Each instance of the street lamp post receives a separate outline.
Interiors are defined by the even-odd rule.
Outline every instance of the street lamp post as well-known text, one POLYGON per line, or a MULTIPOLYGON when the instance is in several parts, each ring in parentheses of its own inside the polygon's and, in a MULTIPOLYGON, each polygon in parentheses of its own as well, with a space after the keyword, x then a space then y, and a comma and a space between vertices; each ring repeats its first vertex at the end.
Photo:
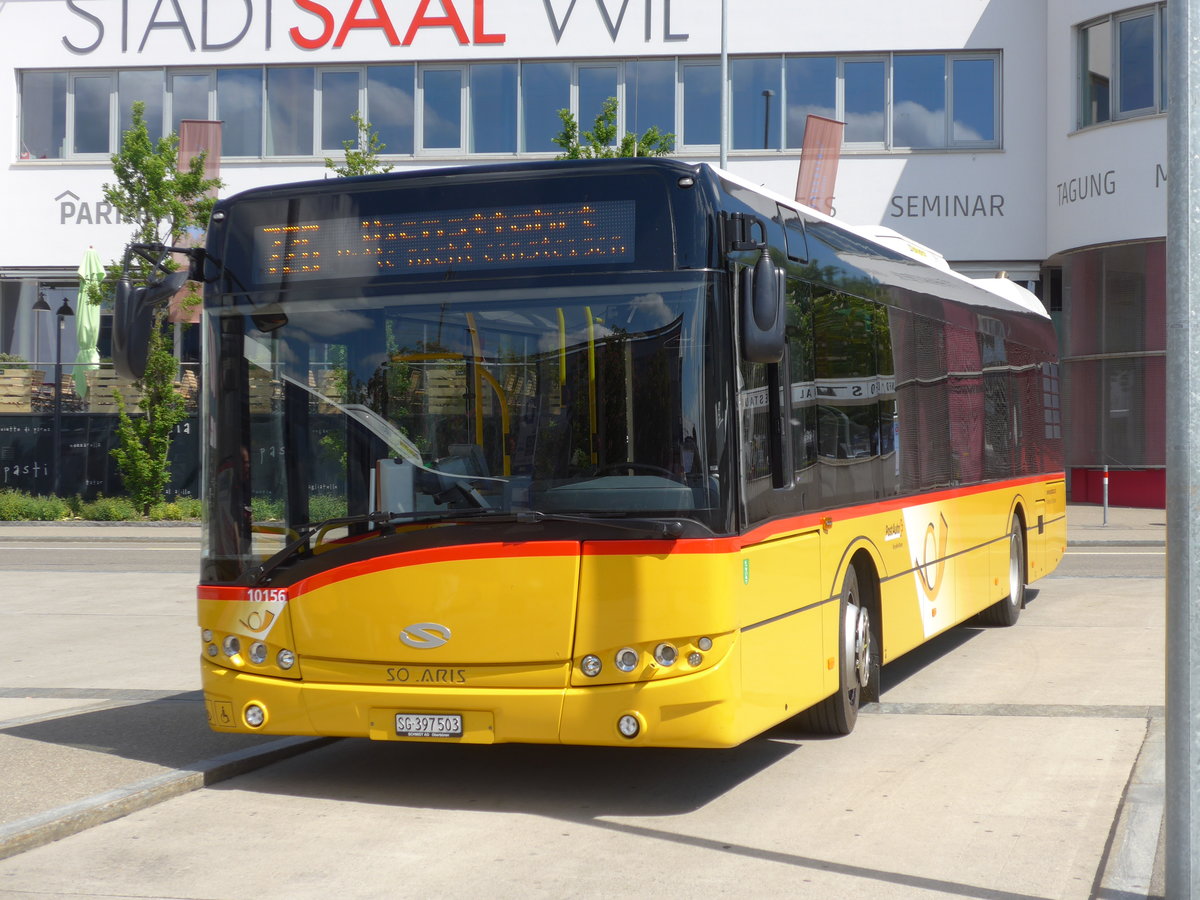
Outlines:
POLYGON ((54 427, 54 469, 52 479, 53 494, 58 497, 60 490, 60 473, 62 458, 61 414, 62 406, 62 358, 61 345, 65 317, 75 315, 64 297, 61 305, 55 313, 57 321, 55 361, 54 427))
POLYGON ((770 118, 771 98, 774 94, 774 90, 766 89, 761 92, 764 99, 764 141, 763 145, 764 149, 769 149, 770 145, 770 118))

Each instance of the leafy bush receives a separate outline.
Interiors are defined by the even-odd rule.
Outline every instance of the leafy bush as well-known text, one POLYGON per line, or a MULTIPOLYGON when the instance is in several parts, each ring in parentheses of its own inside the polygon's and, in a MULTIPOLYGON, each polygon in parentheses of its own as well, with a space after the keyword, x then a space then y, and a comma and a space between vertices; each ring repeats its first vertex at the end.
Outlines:
POLYGON ((9 489, 0 490, 0 521, 56 521, 68 518, 71 514, 71 510, 67 502, 61 498, 45 496, 33 496, 9 489))
POLYGON ((283 521, 283 501, 273 498, 253 497, 251 501, 251 510, 252 520, 256 522, 283 521))
MULTIPOLYGON (((313 495, 309 501, 309 519, 315 523, 330 519, 344 517, 348 514, 345 497, 334 495, 313 495)), ((260 497, 254 497, 251 502, 251 513, 254 522, 284 521, 284 503, 281 499, 260 497)))
POLYGON ((100 495, 95 501, 81 503, 79 516, 84 519, 94 521, 129 521, 142 519, 141 512, 129 498, 119 497, 107 498, 100 495))
POLYGON ((328 519, 344 517, 347 515, 346 498, 333 495, 315 495, 310 500, 310 514, 312 521, 317 522, 324 521, 328 519))

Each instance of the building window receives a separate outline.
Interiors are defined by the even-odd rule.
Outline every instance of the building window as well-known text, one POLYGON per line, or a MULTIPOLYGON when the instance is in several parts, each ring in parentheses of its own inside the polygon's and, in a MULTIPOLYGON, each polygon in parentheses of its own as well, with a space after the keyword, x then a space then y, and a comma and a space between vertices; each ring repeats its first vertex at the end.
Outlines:
POLYGON ((267 69, 267 125, 265 153, 269 156, 310 156, 313 152, 313 117, 314 71, 311 67, 267 69))
POLYGON ((683 145, 690 148, 720 146, 720 66, 718 62, 705 60, 701 62, 684 62, 682 68, 683 96, 683 145))
POLYGON ((1114 120, 1157 114, 1167 110, 1165 68, 1166 7, 1164 3, 1114 14, 1079 26, 1077 40, 1079 109, 1077 127, 1082 128, 1114 120))
POLYGON ((564 62, 548 62, 544 63, 525 63, 521 65, 522 150, 526 152, 546 152, 559 150, 553 139, 561 131, 561 123, 556 110, 570 108, 571 64, 564 62))
POLYGON ((110 145, 112 78, 111 74, 88 74, 75 74, 71 79, 72 125, 72 154, 84 156, 110 153, 110 145))
POLYGON ((163 69, 155 70, 125 70, 118 72, 117 84, 119 124, 119 135, 132 128, 132 109, 134 102, 140 101, 144 104, 143 119, 146 125, 148 136, 151 142, 157 142, 163 135, 165 91, 165 81, 163 69))
POLYGON ((470 153, 515 153, 517 149, 517 93, 518 71, 516 63, 473 64, 470 68, 470 100, 471 108, 470 123, 471 133, 470 153))
POLYGON ((66 120, 67 76, 66 72, 26 72, 21 81, 21 114, 19 159, 60 159, 66 156, 66 120))
POLYGON ((782 141, 781 127, 783 94, 781 90, 782 60, 778 58, 757 59, 744 58, 730 60, 730 149, 779 149, 782 141))
POLYGON ((367 66, 367 117, 385 147, 383 152, 387 154, 412 154, 414 146, 415 86, 415 65, 398 65, 394 66, 367 66))
POLYGON ((802 147, 808 115, 814 115, 831 119, 837 119, 837 58, 832 56, 816 56, 812 57, 790 57, 785 60, 786 124, 786 147, 797 148, 802 147))
POLYGON ((886 67, 883 59, 853 58, 841 59, 842 119, 845 123, 844 142, 848 144, 865 144, 883 146, 886 136, 886 67))
POLYGON ((185 119, 196 120, 211 120, 212 72, 201 72, 199 73, 173 73, 170 78, 170 131, 179 135, 181 122, 185 119))
POLYGON ((263 117, 263 71, 259 68, 238 68, 217 70, 217 105, 216 118, 224 123, 222 130, 222 157, 256 157, 262 154, 263 117))
MULTIPOLYGON (((644 134, 651 126, 676 136, 675 145, 688 154, 714 153, 721 140, 721 77, 717 58, 615 60, 241 67, 20 73, 20 159, 97 158, 118 151, 136 99, 145 102, 145 121, 152 140, 179 129, 184 118, 224 122, 222 155, 228 158, 314 157, 337 151, 357 134, 350 117, 358 110, 384 145, 383 155, 552 154, 561 151, 554 141, 562 129, 559 110, 570 109, 581 131, 590 130, 608 97, 619 98, 618 141, 626 133, 644 134)), ((730 150, 758 152, 801 148, 809 114, 846 122, 844 140, 849 149, 906 151, 1000 147, 1000 54, 963 52, 854 55, 734 57, 729 66, 730 150)), ((1145 22, 1128 18, 1125 46, 1132 48, 1146 41, 1145 22)), ((1146 87, 1130 74, 1123 76, 1128 104, 1143 102, 1146 87)))
POLYGON ((352 119, 354 113, 362 113, 362 105, 360 101, 360 71, 322 70, 320 74, 320 117, 321 151, 342 150, 346 140, 357 144, 357 129, 352 119))
POLYGON ((661 133, 677 133, 676 118, 676 64, 674 59, 664 60, 633 60, 625 63, 624 96, 623 107, 625 130, 640 136, 652 127, 657 127, 661 133))
POLYGON ((948 143, 946 107, 947 82, 946 57, 942 54, 912 54, 893 57, 893 87, 892 146, 919 149, 944 148, 948 143))
POLYGON ((463 69, 459 67, 447 68, 427 68, 421 72, 421 82, 422 146, 426 151, 455 152, 463 148, 463 69))

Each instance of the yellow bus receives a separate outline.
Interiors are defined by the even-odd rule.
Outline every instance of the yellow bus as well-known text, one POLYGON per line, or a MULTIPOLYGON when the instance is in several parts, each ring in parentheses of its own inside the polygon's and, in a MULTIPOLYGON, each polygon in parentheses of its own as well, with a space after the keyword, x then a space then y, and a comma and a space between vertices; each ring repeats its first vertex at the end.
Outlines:
MULTIPOLYGON (((1065 506, 1055 333, 1043 307, 1026 290, 958 276, 923 247, 853 229, 706 165, 638 159, 501 165, 294 184, 248 191, 220 202, 194 272, 204 274, 203 463, 204 524, 197 643, 210 725, 219 731, 462 743, 530 742, 625 746, 731 747, 797 715, 802 729, 848 734, 863 704, 879 698, 881 666, 968 618, 1010 626, 1021 612, 1026 584, 1054 570, 1065 550, 1065 506)), ((135 290, 122 298, 134 318, 149 299, 135 290)))

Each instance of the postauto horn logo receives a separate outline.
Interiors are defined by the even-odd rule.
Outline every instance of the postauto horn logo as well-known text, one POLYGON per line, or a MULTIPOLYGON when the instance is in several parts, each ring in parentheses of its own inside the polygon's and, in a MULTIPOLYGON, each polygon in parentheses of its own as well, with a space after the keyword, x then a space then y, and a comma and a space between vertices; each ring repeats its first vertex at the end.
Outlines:
POLYGON ((400 639, 405 645, 417 649, 433 649, 445 645, 451 637, 450 629, 443 625, 435 623, 423 622, 407 626, 400 632, 400 639))

